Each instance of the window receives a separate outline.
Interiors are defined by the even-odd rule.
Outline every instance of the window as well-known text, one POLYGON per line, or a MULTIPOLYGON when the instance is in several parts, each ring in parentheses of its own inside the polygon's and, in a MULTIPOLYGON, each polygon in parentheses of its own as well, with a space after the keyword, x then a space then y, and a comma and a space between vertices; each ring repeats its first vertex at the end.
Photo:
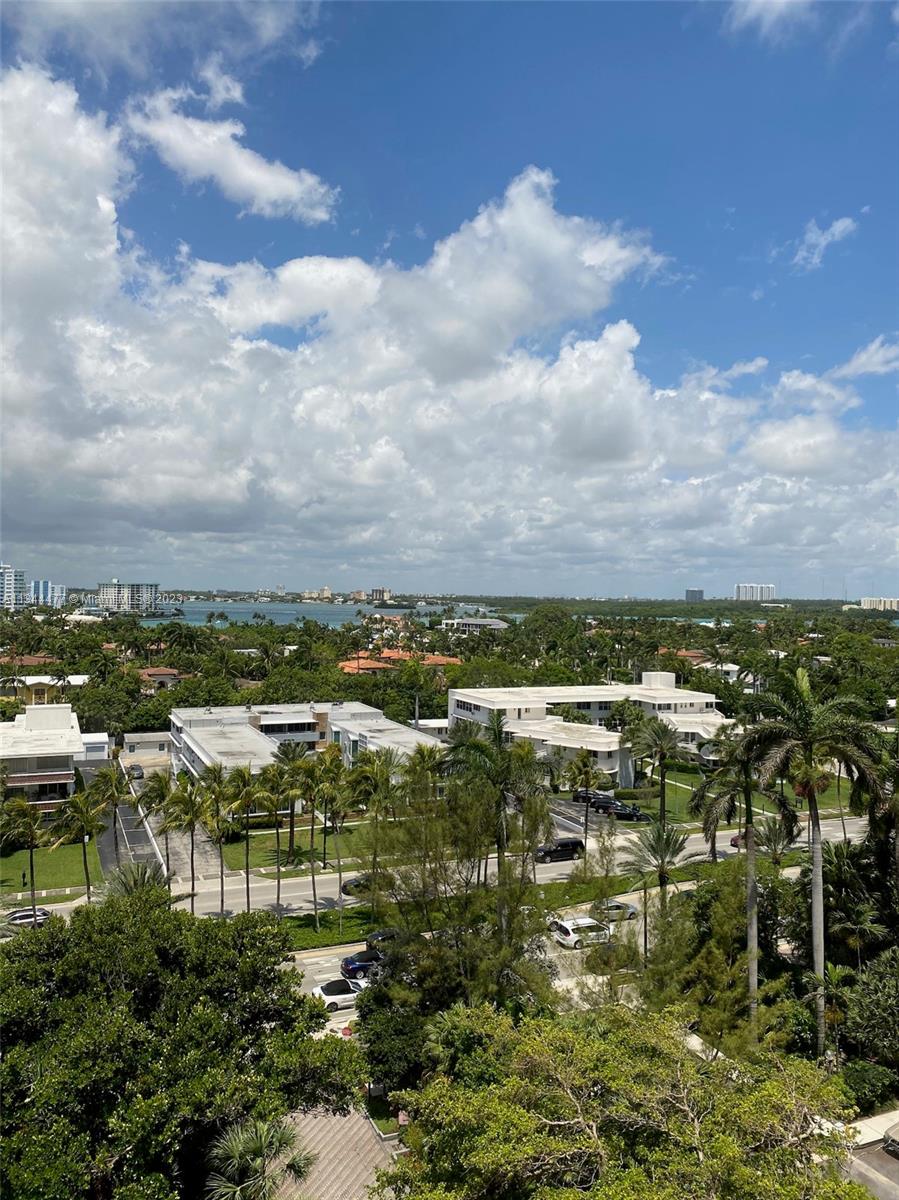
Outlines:
POLYGON ((163 752, 166 750, 166 742, 159 742, 157 745, 158 751, 163 752))
POLYGON ((669 703, 661 703, 656 706, 658 711, 671 711, 673 705, 669 703))
POLYGON ((590 710, 591 706, 591 702, 587 701, 579 701, 575 703, 575 708, 582 711, 590 710))
MULTIPOLYGON (((128 744, 128 753, 132 754, 136 752, 136 744, 128 744)), ((160 744, 160 749, 164 748, 160 744)))

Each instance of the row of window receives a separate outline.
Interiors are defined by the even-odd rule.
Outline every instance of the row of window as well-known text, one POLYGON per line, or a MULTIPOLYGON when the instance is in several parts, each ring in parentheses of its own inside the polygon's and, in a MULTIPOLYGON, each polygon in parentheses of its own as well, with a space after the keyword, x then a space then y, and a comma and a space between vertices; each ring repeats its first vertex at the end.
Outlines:
POLYGON ((267 723, 262 726, 262 732, 266 734, 303 733, 315 733, 318 724, 314 721, 308 721, 306 722, 295 722, 267 723))
POLYGON ((457 711, 468 712, 481 712, 481 706, 473 703, 457 699, 455 703, 457 711))

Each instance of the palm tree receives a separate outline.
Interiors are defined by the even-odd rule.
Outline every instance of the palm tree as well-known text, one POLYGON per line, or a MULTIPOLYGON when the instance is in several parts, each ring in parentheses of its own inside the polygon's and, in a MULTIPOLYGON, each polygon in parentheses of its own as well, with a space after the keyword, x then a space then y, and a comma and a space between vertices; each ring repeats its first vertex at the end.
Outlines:
POLYGON ((170 831, 185 832, 189 833, 190 855, 190 878, 191 882, 190 905, 192 915, 195 910, 195 837, 197 828, 202 824, 205 813, 205 797, 201 785, 193 779, 182 778, 172 793, 163 820, 163 828, 170 831))
POLYGON ((889 935, 889 930, 878 918, 879 914, 875 906, 866 900, 854 900, 847 897, 843 903, 843 908, 831 911, 829 925, 831 932, 842 938, 848 947, 856 951, 858 973, 862 970, 862 950, 865 946, 884 941, 889 935))
POLYGON ((120 669, 118 660, 114 654, 101 648, 91 655, 87 664, 87 671, 92 681, 106 682, 114 675, 118 673, 120 669))
POLYGON ((620 864, 626 872, 635 874, 643 878, 653 875, 657 875, 660 892, 660 900, 663 912, 667 903, 667 889, 671 874, 676 866, 696 860, 702 856, 697 852, 684 853, 688 835, 674 827, 655 822, 640 829, 620 864))
POLYGON ((73 841, 76 837, 81 841, 84 876, 88 903, 91 903, 91 882, 87 854, 87 844, 90 838, 99 836, 106 827, 102 819, 105 812, 105 805, 96 801, 87 791, 75 793, 67 798, 60 807, 53 823, 51 834, 57 839, 50 848, 55 851, 60 845, 73 841))
POLYGON ((820 996, 824 998, 825 1028, 830 1027, 834 1034, 834 1046, 837 1066, 840 1058, 839 1027, 845 1020, 849 997, 856 980, 856 973, 849 967, 827 963, 822 974, 808 973, 805 978, 810 991, 804 998, 808 1000, 814 1000, 817 1011, 820 996))
POLYGON ((667 820, 666 807, 666 779, 668 760, 676 758, 679 752, 679 745, 676 731, 664 721, 658 718, 651 718, 640 723, 633 731, 631 738, 632 753, 638 758, 649 758, 652 762, 651 778, 657 766, 659 773, 660 798, 659 817, 660 824, 664 826, 667 820))
POLYGON ((368 818, 371 871, 371 898, 373 913, 376 919, 380 910, 379 859, 381 822, 386 815, 395 809, 398 799, 397 777, 402 769, 405 783, 415 786, 422 772, 418 768, 420 756, 403 764, 399 755, 393 748, 360 753, 348 781, 352 790, 354 807, 364 810, 368 818))
POLYGON ((109 766, 98 769, 88 789, 94 798, 111 812, 116 864, 120 862, 118 827, 119 823, 118 812, 119 804, 131 798, 127 780, 117 762, 109 766))
POLYGON ((344 902, 343 898, 342 859, 341 839, 338 835, 347 814, 352 805, 352 794, 346 774, 339 746, 331 744, 318 754, 318 792, 324 796, 325 811, 329 813, 333 832, 338 876, 338 929, 342 934, 344 902))
MULTIPOLYGON (((608 787, 612 781, 605 773, 598 770, 589 750, 582 747, 570 762, 565 773, 565 780, 568 787, 574 792, 578 790, 588 791, 602 787, 608 787)), ((588 836, 590 804, 585 799, 584 806, 584 817, 583 838, 586 846, 588 836)))
MULTIPOLYGON (((304 798, 301 784, 303 777, 302 773, 298 769, 298 765, 307 753, 308 747, 306 743, 289 741, 280 743, 275 755, 275 761, 287 768, 294 780, 299 800, 304 798)), ((287 863, 293 863, 295 855, 296 799, 290 801, 288 821, 288 832, 287 863)))
POLYGON ((154 889, 170 888, 170 877, 164 868, 155 860, 128 862, 115 868, 105 880, 102 889, 104 897, 124 897, 154 889))
POLYGON ((244 816, 244 843, 246 902, 246 912, 250 911, 251 904, 250 887, 250 815, 256 807, 256 798, 259 787, 258 779, 252 774, 251 766, 247 764, 233 769, 228 776, 229 791, 231 795, 233 810, 244 816))
MULTIPOLYGON (((157 815, 164 818, 172 794, 175 788, 175 782, 170 771, 155 771, 146 780, 140 796, 140 805, 148 815, 157 815)), ((167 879, 171 877, 169 831, 163 820, 161 825, 164 841, 165 870, 167 879)))
POLYGON ((272 822, 275 833, 276 881, 276 911, 279 920, 281 916, 281 873, 282 869, 280 832, 282 824, 281 814, 285 801, 292 790, 286 768, 275 762, 265 769, 261 781, 261 785, 256 794, 256 805, 272 822))
POLYGON ((757 847, 769 855, 772 864, 779 867, 785 854, 796 843, 798 822, 792 810, 784 808, 780 817, 768 815, 760 821, 755 832, 757 847))
POLYGON ((314 923, 317 933, 320 928, 318 905, 315 847, 317 793, 320 775, 317 753, 299 760, 294 767, 299 777, 299 788, 305 800, 309 799, 310 828, 309 839, 309 861, 311 877, 314 923))
MULTIPOLYGON (((813 975, 823 980, 825 968, 825 935, 822 845, 818 796, 825 792, 832 778, 832 764, 840 764, 844 774, 873 799, 883 794, 878 768, 881 755, 876 730, 862 717, 860 703, 852 697, 839 697, 819 703, 814 697, 807 671, 801 667, 792 675, 779 676, 777 694, 766 693, 758 700, 762 720, 748 729, 743 739, 743 753, 757 765, 763 788, 779 777, 788 779, 795 794, 807 803, 811 832, 811 919, 813 975)), ((816 1005, 818 1057, 824 1054, 826 1030, 825 995, 820 988, 816 1005)))
POLYGON ((283 1118, 273 1119, 251 1118, 244 1122, 231 1125, 216 1138, 210 1150, 209 1159, 213 1170, 207 1181, 207 1200, 273 1200, 287 1181, 298 1185, 307 1178, 315 1160, 315 1155, 298 1148, 298 1132, 283 1118))
POLYGON ((204 823, 217 849, 219 868, 220 916, 224 915, 225 905, 224 864, 223 845, 231 826, 231 793, 228 778, 221 763, 214 763, 204 769, 201 778, 206 804, 204 823))
POLYGON ((0 844, 20 846, 28 849, 29 861, 29 877, 33 923, 35 929, 37 924, 34 861, 34 851, 44 845, 48 841, 42 812, 23 797, 13 797, 4 802, 0 816, 0 844))

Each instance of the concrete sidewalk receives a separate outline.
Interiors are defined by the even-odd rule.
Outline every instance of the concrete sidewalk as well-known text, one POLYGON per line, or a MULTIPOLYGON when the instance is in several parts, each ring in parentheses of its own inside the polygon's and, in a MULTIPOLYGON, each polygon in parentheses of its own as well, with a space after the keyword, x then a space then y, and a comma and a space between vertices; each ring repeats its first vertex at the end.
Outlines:
POLYGON ((864 1118, 853 1122, 851 1127, 856 1130, 857 1136, 856 1147, 861 1148, 878 1142, 882 1140, 887 1130, 893 1125, 899 1123, 899 1109, 864 1118))

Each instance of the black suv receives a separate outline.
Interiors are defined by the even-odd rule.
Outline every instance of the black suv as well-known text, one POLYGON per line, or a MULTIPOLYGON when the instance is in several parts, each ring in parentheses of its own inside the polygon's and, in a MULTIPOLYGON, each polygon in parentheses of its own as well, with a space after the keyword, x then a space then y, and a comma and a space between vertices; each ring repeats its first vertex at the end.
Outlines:
POLYGON ((537 862, 564 861, 576 860, 582 858, 585 852, 585 845, 582 839, 576 838, 563 838, 537 848, 535 856, 537 862))

